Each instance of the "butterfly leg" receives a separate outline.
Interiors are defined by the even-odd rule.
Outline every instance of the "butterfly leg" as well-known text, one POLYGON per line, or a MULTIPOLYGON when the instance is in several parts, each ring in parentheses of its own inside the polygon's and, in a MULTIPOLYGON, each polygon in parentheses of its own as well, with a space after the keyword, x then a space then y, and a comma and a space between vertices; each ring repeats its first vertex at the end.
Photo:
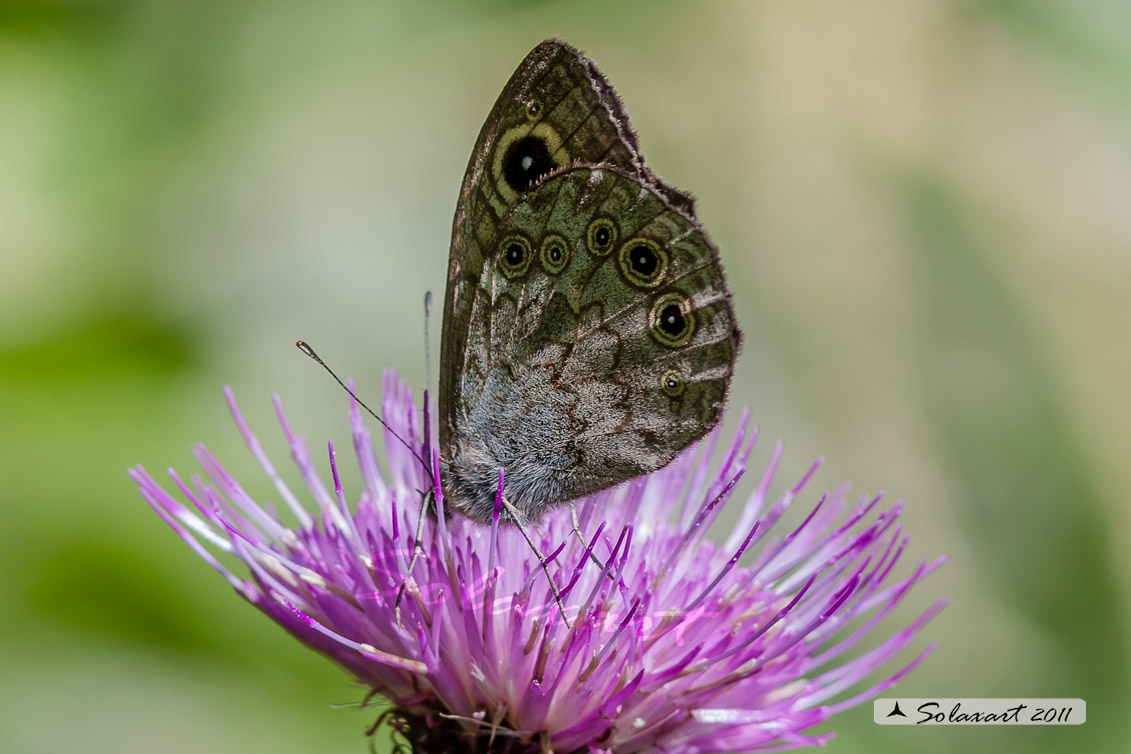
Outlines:
POLYGON ((399 588, 394 607, 395 620, 398 626, 404 628, 401 619, 400 605, 415 566, 418 560, 424 553, 421 542, 430 501, 427 495, 422 498, 422 504, 415 533, 413 553, 411 557, 404 577, 399 588))
MULTIPOLYGON (((573 501, 568 502, 573 530, 580 542, 583 548, 587 549, 589 544, 581 531, 579 520, 573 501)), ((589 558, 597 567, 603 571, 605 570, 605 564, 591 551, 589 551, 589 558)), ((613 578, 610 573, 609 578, 613 578)))
POLYGON ((548 569, 548 562, 530 535, 523 521, 524 517, 504 496, 502 503, 512 518, 514 523, 538 559, 546 576, 563 620, 567 628, 572 628, 557 586, 548 569))

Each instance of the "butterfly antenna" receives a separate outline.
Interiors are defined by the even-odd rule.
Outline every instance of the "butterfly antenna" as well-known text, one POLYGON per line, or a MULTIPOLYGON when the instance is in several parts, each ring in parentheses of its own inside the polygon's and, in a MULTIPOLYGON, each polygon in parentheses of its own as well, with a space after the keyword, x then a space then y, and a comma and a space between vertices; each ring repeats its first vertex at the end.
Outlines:
MULTIPOLYGON (((434 499, 434 486, 433 476, 429 472, 430 487, 422 494, 422 507, 419 514, 413 545, 413 552, 397 594, 394 605, 395 620, 398 626, 403 628, 401 613, 401 604, 414 568, 420 557, 424 555, 422 543, 425 521, 430 502, 434 499)), ((431 386, 431 365, 429 328, 432 303, 432 291, 426 291, 424 298, 424 341, 426 385, 431 386)), ((431 429, 429 391, 427 387, 423 391, 424 404, 423 417, 423 430, 424 438, 423 451, 426 455, 430 453, 431 447, 430 433, 431 429)))
POLYGON ((426 291, 424 299, 424 343, 425 361, 426 385, 431 386, 431 369, 430 346, 429 328, 432 305, 432 291, 426 291))
POLYGON ((396 438, 420 463, 426 472, 430 474, 429 466, 417 450, 408 443, 398 434, 376 413, 355 394, 322 359, 307 342, 299 340, 295 344, 301 351, 323 367, 344 390, 368 413, 396 438))

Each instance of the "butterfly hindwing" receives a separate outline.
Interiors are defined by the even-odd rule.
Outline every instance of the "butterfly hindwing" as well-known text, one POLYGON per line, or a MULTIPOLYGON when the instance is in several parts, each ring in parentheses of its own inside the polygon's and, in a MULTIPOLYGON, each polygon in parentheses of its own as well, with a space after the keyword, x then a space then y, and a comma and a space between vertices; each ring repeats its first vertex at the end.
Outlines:
POLYGON ((455 443, 464 459, 487 458, 508 469, 508 493, 520 510, 535 515, 548 498, 561 503, 665 466, 683 448, 706 433, 719 419, 740 338, 715 250, 696 221, 668 203, 663 193, 639 178, 607 167, 575 167, 555 173, 539 184, 502 219, 496 237, 484 247, 485 261, 472 311, 460 390, 471 410, 461 416, 455 443))

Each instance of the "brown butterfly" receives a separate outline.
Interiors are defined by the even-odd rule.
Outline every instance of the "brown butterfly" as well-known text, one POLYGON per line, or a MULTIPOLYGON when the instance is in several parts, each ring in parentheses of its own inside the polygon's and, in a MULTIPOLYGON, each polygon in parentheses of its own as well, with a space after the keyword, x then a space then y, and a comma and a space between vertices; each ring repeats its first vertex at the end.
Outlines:
POLYGON ((439 440, 442 486, 446 504, 477 521, 490 522, 495 508, 499 469, 505 469, 504 519, 521 526, 554 507, 661 468, 719 422, 741 339, 717 252, 696 219, 692 197, 663 182, 646 167, 629 120, 610 82, 577 50, 560 39, 548 39, 529 53, 508 81, 480 131, 464 177, 453 225, 443 322, 439 400, 439 440))

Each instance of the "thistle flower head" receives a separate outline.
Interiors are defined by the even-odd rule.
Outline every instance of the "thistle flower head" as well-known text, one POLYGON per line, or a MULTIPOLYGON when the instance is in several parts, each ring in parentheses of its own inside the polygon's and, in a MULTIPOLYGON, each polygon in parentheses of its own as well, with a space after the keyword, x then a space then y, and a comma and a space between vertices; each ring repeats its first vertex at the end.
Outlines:
MULTIPOLYGON (((849 503, 844 487, 819 497, 799 526, 775 526, 809 482, 817 464, 796 484, 776 497, 769 492, 782 450, 780 444, 722 543, 705 536, 712 523, 732 500, 756 438, 744 419, 716 468, 710 462, 717 434, 660 471, 577 503, 584 543, 573 531, 568 511, 550 513, 531 532, 547 559, 570 620, 564 621, 542 568, 518 530, 496 519, 490 527, 445 514, 435 449, 428 448, 431 473, 386 430, 383 473, 356 403, 349 408, 361 493, 352 506, 345 493, 331 441, 328 463, 316 462, 305 441, 291 430, 277 397, 275 409, 306 489, 295 492, 284 483, 226 392, 235 422, 296 525, 286 525, 271 504, 255 500, 202 445, 194 452, 208 479, 185 480, 170 470, 177 497, 139 467, 130 471, 146 500, 197 554, 223 575, 240 594, 307 646, 327 656, 392 705, 386 718, 418 752, 701 752, 760 751, 824 743, 828 736, 806 732, 836 713, 878 695, 921 661, 934 645, 901 666, 888 664, 942 606, 942 601, 893 634, 861 646, 912 587, 943 562, 920 563, 902 578, 892 575, 908 540, 898 520, 901 504, 882 509, 879 497, 849 503), (233 556, 247 567, 246 577, 226 567, 217 554, 233 556), (420 492, 435 487, 435 514, 429 517, 420 492), (408 571, 416 544, 423 553, 408 571), (413 542, 421 514, 423 537, 413 542)), ((384 419, 412 448, 425 448, 411 394, 392 374, 385 376, 384 419)))

